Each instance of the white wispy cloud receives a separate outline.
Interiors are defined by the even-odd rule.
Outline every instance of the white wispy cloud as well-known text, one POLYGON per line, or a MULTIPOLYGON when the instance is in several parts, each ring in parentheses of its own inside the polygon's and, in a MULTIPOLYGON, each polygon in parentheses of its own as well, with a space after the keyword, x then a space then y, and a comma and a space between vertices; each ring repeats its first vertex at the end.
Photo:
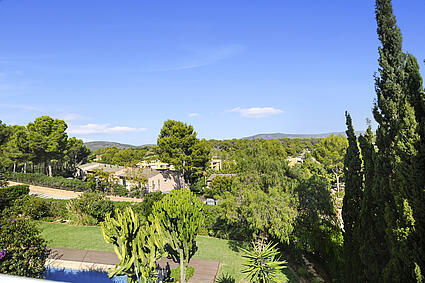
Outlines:
POLYGON ((199 115, 199 113, 191 113, 187 116, 192 117, 200 116, 199 115))
POLYGON ((80 121, 89 120, 89 118, 83 115, 75 113, 67 113, 60 116, 60 119, 67 121, 80 121))
POLYGON ((81 125, 74 125, 70 124, 67 131, 70 134, 83 134, 87 135, 94 134, 106 134, 121 133, 138 132, 148 130, 145 128, 137 128, 125 126, 112 126, 109 124, 93 124, 89 123, 91 124, 81 125))
POLYGON ((27 111, 39 111, 40 109, 36 107, 30 105, 18 104, 0 104, 0 108, 7 109, 11 109, 27 111))
POLYGON ((250 118, 262 118, 277 115, 283 113, 283 111, 279 109, 272 107, 262 107, 242 108, 238 107, 233 109, 229 110, 229 112, 234 112, 239 113, 241 117, 250 118))
POLYGON ((161 68, 156 69, 152 71, 174 71, 191 69, 210 65, 214 64, 218 62, 229 58, 235 55, 240 53, 244 50, 243 46, 239 45, 225 45, 222 46, 211 48, 195 50, 191 52, 192 54, 190 59, 186 59, 185 62, 172 66, 161 68))

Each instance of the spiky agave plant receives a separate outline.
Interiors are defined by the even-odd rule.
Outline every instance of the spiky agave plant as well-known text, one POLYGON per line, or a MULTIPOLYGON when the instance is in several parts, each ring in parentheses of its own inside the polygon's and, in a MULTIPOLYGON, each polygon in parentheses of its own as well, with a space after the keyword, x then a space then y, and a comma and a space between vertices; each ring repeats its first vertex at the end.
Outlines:
POLYGON ((267 283, 276 282, 280 282, 278 275, 280 270, 286 267, 286 261, 280 261, 279 252, 276 247, 277 243, 273 245, 270 241, 266 246, 262 242, 258 245, 253 242, 252 245, 252 250, 242 249, 243 253, 245 254, 241 255, 248 260, 248 263, 244 264, 245 268, 242 273, 246 274, 246 278, 252 282, 267 283))

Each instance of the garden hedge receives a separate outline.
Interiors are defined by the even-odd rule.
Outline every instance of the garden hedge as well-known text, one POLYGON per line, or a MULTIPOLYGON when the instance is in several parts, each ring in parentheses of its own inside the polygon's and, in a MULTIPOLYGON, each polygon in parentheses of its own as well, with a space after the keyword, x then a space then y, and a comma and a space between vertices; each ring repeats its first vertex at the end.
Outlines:
POLYGON ((45 186, 53 188, 68 190, 75 191, 88 191, 88 187, 87 183, 82 181, 78 179, 69 179, 60 176, 52 177, 43 174, 37 173, 26 173, 17 172, 13 173, 9 173, 7 176, 9 180, 34 185, 45 186))

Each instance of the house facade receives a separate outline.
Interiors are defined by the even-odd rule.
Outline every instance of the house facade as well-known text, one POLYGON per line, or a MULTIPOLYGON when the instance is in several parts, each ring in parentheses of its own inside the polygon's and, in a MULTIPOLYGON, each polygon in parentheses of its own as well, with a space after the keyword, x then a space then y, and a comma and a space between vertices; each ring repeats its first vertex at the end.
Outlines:
POLYGON ((159 170, 148 168, 125 168, 121 170, 114 173, 112 176, 118 180, 118 184, 126 186, 128 190, 139 185, 140 180, 144 179, 145 185, 149 193, 150 192, 156 192, 169 193, 174 189, 178 189, 183 187, 184 181, 182 175, 175 171, 167 170, 159 170))

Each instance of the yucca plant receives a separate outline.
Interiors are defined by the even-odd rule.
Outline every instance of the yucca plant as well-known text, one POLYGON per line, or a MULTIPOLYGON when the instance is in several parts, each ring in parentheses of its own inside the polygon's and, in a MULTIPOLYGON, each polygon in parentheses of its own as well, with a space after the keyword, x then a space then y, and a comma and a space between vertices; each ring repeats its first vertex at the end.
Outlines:
POLYGON ((242 273, 246 274, 246 278, 251 282, 267 283, 276 282, 282 282, 282 280, 278 278, 279 271, 286 267, 286 261, 280 261, 279 252, 276 247, 277 244, 272 244, 271 242, 266 245, 262 242, 258 245, 253 242, 252 245, 253 249, 251 250, 242 249, 243 253, 242 256, 248 260, 248 263, 244 264, 245 268, 242 273))

